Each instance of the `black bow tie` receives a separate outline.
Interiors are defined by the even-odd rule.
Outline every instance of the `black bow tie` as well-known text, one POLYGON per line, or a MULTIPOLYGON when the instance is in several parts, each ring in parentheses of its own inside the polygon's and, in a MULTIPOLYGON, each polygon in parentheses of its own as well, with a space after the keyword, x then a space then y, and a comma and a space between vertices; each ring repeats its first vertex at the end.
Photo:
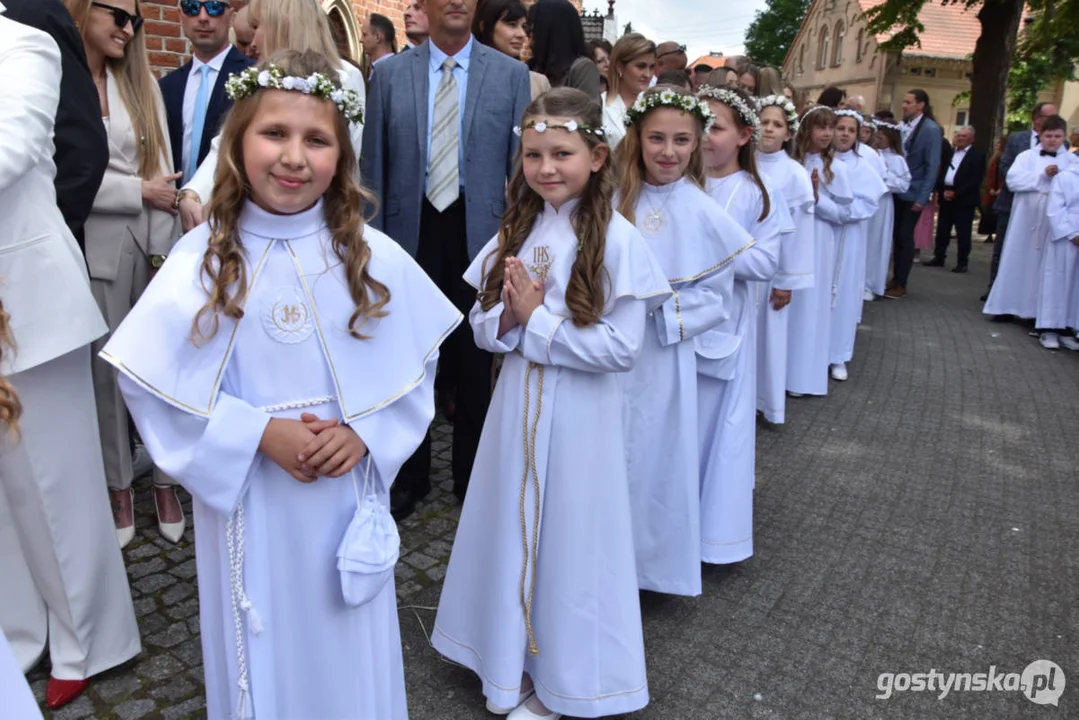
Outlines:
POLYGON ((1054 159, 1057 155, 1057 151, 1053 151, 1041 150, 1040 152, 1040 156, 1047 156, 1054 157, 1054 159))

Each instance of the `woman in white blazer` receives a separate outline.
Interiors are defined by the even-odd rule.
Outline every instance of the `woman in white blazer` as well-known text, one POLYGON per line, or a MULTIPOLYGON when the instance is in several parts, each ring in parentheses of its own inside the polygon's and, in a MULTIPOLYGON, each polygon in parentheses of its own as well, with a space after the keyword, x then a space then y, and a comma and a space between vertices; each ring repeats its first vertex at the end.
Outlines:
POLYGON ((614 150, 625 135, 629 109, 640 94, 649 88, 655 67, 656 45, 639 33, 627 33, 618 40, 612 50, 608 75, 609 90, 600 97, 604 112, 604 127, 610 147, 614 150))
POLYGON ((90 343, 108 331, 91 293, 84 261, 56 203, 52 138, 61 78, 61 60, 57 45, 48 35, 5 18, 0 0, 0 297, 10 317, 14 349, 4 348, 0 369, 22 401, 22 415, 18 435, 0 429, 0 623, 22 671, 30 670, 47 650, 53 667, 45 696, 50 707, 59 707, 81 693, 91 676, 125 662, 140 651, 138 630, 121 553, 117 546, 106 492, 91 373, 90 343))
MULTIPOLYGON (((253 0, 248 6, 248 20, 255 32, 249 51, 250 56, 260 61, 270 58, 278 50, 314 50, 325 56, 338 71, 342 87, 355 91, 363 102, 366 98, 366 85, 361 70, 340 56, 326 15, 319 5, 308 0, 253 0)), ((178 204, 184 233, 203 222, 204 215, 203 209, 209 202, 213 190, 220 136, 216 136, 212 141, 210 151, 194 175, 181 190, 178 204)), ((363 123, 351 123, 349 134, 358 160, 360 156, 363 131, 363 123)))
MULTIPOLYGON (((118 327, 147 285, 155 268, 160 266, 180 234, 173 206, 176 194, 170 145, 167 140, 167 117, 158 85, 151 71, 136 0, 109 0, 105 3, 82 0, 66 0, 81 29, 89 67, 96 83, 109 141, 109 164, 85 227, 85 250, 94 296, 111 331, 118 327)), ((96 355, 108 337, 96 342, 93 368, 106 477, 114 510, 116 531, 122 548, 134 537, 133 467, 128 413, 117 383, 117 370, 96 355)), ((154 469, 154 497, 159 530, 168 541, 179 542, 186 524, 173 480, 154 469)))

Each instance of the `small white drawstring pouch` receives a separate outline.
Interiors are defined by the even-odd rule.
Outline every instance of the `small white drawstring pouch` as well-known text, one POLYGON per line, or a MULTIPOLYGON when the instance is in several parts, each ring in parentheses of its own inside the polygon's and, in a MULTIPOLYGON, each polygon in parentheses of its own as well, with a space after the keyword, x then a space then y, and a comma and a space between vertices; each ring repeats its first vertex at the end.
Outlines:
POLYGON ((371 459, 368 455, 364 473, 364 483, 362 494, 357 483, 357 470, 353 468, 352 477, 357 504, 356 512, 338 548, 337 555, 343 593, 346 604, 352 607, 359 607, 373 600, 382 590, 391 577, 400 552, 400 539, 396 524, 387 508, 381 503, 371 483, 371 459))

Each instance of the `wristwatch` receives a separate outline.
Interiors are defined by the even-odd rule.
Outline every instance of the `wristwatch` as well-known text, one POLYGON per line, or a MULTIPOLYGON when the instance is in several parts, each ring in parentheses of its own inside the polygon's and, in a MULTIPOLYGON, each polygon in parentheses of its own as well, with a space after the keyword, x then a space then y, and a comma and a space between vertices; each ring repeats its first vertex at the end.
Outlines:
POLYGON ((174 209, 178 209, 181 201, 186 197, 190 197, 201 204, 201 198, 194 190, 188 189, 182 189, 177 195, 174 201, 173 206, 174 209))
POLYGON ((150 265, 152 269, 157 270, 161 268, 167 258, 167 255, 161 254, 154 254, 149 257, 150 265))

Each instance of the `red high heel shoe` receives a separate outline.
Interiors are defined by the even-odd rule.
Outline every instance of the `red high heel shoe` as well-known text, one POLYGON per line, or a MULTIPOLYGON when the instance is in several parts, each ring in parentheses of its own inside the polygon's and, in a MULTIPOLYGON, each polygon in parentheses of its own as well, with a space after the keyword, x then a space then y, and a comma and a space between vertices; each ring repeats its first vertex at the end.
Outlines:
POLYGON ((89 679, 79 680, 62 680, 50 677, 46 690, 46 704, 51 709, 57 709, 71 702, 84 692, 90 683, 89 679))

